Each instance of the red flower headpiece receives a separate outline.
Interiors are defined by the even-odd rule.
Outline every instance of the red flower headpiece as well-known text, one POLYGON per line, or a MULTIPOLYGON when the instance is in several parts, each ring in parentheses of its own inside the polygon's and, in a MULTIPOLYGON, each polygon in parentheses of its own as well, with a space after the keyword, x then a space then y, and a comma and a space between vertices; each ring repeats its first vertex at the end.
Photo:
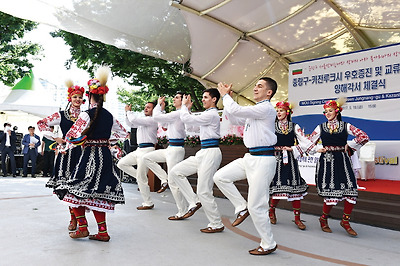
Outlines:
POLYGON ((276 105, 276 109, 277 108, 283 109, 287 111, 287 114, 289 114, 293 113, 292 108, 294 107, 288 102, 280 101, 282 102, 278 102, 276 105))
POLYGON ((89 89, 89 93, 96 94, 104 94, 108 93, 109 89, 107 86, 101 86, 101 84, 99 80, 97 79, 90 79, 88 82, 89 89))
POLYGON ((343 109, 337 101, 333 100, 330 100, 326 102, 323 107, 324 109, 328 108, 332 108, 335 109, 336 113, 339 112, 341 112, 343 109))
POLYGON ((77 95, 81 95, 83 96, 85 91, 83 87, 77 86, 72 86, 68 88, 68 94, 67 98, 70 103, 71 101, 72 96, 77 95))

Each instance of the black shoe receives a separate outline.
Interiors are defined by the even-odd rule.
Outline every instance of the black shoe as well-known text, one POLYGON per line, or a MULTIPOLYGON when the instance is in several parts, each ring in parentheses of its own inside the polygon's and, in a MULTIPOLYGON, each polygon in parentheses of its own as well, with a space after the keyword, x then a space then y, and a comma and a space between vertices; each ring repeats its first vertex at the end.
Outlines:
POLYGON ((5 174, 3 174, 3 177, 7 177, 7 175, 5 174))
POLYGON ((21 176, 23 177, 27 177, 27 175, 25 174, 23 175, 21 176))
POLYGON ((32 178, 36 178, 36 176, 35 175, 31 175, 32 178))
POLYGON ((13 177, 16 177, 18 175, 14 174, 13 173, 13 177))

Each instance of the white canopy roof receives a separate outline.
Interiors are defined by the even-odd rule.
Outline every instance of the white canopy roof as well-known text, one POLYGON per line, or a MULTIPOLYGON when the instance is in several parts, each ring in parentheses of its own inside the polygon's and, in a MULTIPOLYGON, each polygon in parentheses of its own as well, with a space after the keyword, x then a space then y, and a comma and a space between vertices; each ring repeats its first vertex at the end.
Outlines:
POLYGON ((58 111, 60 107, 54 105, 54 101, 50 95, 43 87, 40 82, 36 79, 31 70, 31 72, 27 74, 11 89, 9 93, 5 98, 0 105, 0 111, 19 111, 31 114, 37 116, 41 117, 45 117, 58 111))
POLYGON ((179 1, 159 0, 110 0, 106 1, 72 0, 12 0, 1 4, 0 10, 15 16, 47 24, 119 47, 177 62, 190 62, 192 70, 190 75, 209 87, 220 81, 232 83, 235 91, 242 96, 237 99, 247 104, 252 98, 252 86, 260 76, 270 76, 278 80, 279 88, 276 100, 287 99, 287 73, 289 63, 400 42, 400 2, 391 0, 372 0, 368 1, 344 0, 273 0, 253 0, 249 1, 237 0, 187 0, 179 1))

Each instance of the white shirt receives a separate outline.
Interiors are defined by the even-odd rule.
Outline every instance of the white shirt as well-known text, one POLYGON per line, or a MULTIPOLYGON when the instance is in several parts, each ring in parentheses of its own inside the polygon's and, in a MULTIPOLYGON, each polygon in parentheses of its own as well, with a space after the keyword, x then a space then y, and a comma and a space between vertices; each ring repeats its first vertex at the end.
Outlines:
POLYGON ((126 114, 126 122, 129 127, 133 128, 137 128, 137 142, 138 144, 145 143, 153 143, 153 144, 157 143, 157 136, 158 124, 154 119, 152 116, 143 116, 136 114, 132 111, 128 111, 126 114))
POLYGON ((200 126, 200 140, 213 139, 220 139, 220 117, 216 108, 210 108, 203 112, 197 115, 190 114, 188 108, 183 104, 180 110, 180 117, 182 121, 185 125, 194 126, 200 126))
POLYGON ((153 116, 154 120, 160 123, 166 123, 167 131, 167 135, 168 139, 183 139, 186 137, 185 126, 181 119, 180 118, 180 114, 179 110, 173 111, 169 113, 164 113, 161 111, 161 107, 159 104, 154 108, 153 112, 153 116))
POLYGON ((240 106, 227 94, 223 96, 224 112, 230 122, 235 125, 245 125, 243 139, 244 143, 247 148, 251 148, 263 146, 271 146, 276 144, 277 140, 275 133, 275 122, 276 112, 271 103, 267 100, 259 102, 253 106, 240 106))
POLYGON ((7 126, 6 128, 5 126, 4 133, 5 135, 6 133, 6 139, 5 146, 9 147, 11 146, 10 139, 10 135, 8 133, 9 130, 10 132, 11 128, 7 126))

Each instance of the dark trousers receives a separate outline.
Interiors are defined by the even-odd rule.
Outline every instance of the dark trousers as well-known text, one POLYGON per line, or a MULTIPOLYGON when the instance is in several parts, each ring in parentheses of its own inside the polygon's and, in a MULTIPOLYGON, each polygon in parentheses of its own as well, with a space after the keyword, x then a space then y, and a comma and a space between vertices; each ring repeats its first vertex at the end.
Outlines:
POLYGON ((53 172, 54 161, 55 155, 54 151, 44 151, 43 158, 43 175, 46 176, 50 174, 51 176, 53 172))
POLYGON ((1 155, 1 159, 2 169, 3 175, 7 175, 6 165, 5 160, 6 162, 6 158, 7 154, 9 156, 11 165, 12 173, 14 176, 16 173, 16 163, 14 155, 14 153, 11 148, 12 147, 6 146, 5 146, 3 150, 1 155))
POLYGON ((31 160, 32 166, 32 170, 31 174, 34 175, 35 175, 36 171, 36 164, 37 154, 35 149, 28 149, 28 151, 25 155, 24 153, 23 173, 23 175, 27 175, 27 171, 28 161, 31 160))

